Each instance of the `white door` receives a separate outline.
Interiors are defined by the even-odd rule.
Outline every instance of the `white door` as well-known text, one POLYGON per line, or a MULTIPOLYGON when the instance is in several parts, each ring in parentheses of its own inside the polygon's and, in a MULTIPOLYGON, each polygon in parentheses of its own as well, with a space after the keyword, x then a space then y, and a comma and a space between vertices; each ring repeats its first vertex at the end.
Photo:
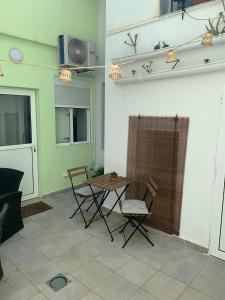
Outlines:
POLYGON ((36 122, 35 101, 35 92, 27 90, 19 90, 0 88, 0 167, 12 168, 20 170, 24 172, 24 175, 19 189, 23 192, 22 200, 30 199, 38 196, 38 183, 37 160, 36 122))
POLYGON ((216 174, 215 178, 214 187, 213 197, 212 216, 211 228, 210 245, 210 254, 219 258, 225 260, 225 92, 223 98, 221 102, 220 119, 218 129, 218 135, 217 152, 215 174, 216 174))

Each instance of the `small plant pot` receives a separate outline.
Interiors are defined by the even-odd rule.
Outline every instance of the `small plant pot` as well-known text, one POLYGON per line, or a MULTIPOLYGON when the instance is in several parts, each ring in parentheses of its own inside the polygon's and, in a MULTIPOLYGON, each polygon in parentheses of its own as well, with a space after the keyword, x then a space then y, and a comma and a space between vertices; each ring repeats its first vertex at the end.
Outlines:
POLYGON ((118 176, 116 172, 112 172, 110 175, 111 179, 114 180, 118 178, 118 176))

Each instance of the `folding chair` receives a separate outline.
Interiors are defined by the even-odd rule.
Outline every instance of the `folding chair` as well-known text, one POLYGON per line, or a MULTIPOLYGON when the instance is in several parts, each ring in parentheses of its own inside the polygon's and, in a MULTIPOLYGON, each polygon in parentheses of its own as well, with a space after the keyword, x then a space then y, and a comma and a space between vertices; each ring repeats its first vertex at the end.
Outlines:
POLYGON ((132 199, 128 199, 120 202, 120 206, 121 214, 128 219, 126 223, 120 226, 114 230, 112 231, 115 231, 121 228, 122 229, 118 232, 124 234, 124 239, 125 241, 122 247, 123 248, 125 247, 135 233, 135 232, 139 231, 149 243, 153 246, 154 246, 153 242, 149 239, 148 235, 148 231, 143 225, 143 224, 146 219, 146 218, 150 217, 152 213, 151 211, 153 203, 156 198, 157 190, 158 189, 157 185, 154 180, 150 178, 147 184, 147 188, 143 198, 142 200, 132 199), (126 240, 126 237, 124 232, 129 223, 133 229, 134 228, 132 232, 128 238, 126 240), (150 203, 148 204, 147 202, 148 194, 150 194, 150 203))
POLYGON ((74 185, 73 178, 78 176, 85 175, 87 180, 88 178, 87 166, 81 166, 75 168, 69 169, 67 170, 68 176, 70 180, 72 189, 76 202, 78 206, 70 218, 72 218, 77 214, 81 214, 82 217, 86 227, 88 225, 84 216, 84 210, 82 210, 82 205, 83 207, 86 203, 91 202, 89 206, 86 210, 87 212, 95 202, 93 198, 93 193, 94 195, 97 200, 102 193, 104 191, 98 188, 87 185, 86 185, 80 188, 76 189, 74 185), (81 202, 79 204, 78 198, 81 198, 81 202))

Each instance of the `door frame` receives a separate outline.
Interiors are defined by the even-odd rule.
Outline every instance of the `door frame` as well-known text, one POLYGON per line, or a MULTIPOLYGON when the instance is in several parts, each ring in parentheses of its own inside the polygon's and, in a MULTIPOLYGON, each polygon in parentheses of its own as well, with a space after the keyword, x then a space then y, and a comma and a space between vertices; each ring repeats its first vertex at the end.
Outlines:
POLYGON ((36 112, 36 99, 35 90, 34 90, 15 88, 0 87, 0 94, 13 95, 30 96, 31 116, 32 140, 32 143, 28 144, 13 145, 7 146, 0 146, 0 151, 9 150, 28 148, 32 148, 32 156, 33 174, 34 192, 32 196, 28 195, 22 197, 22 201, 31 199, 37 197, 38 197, 38 168, 37 147, 37 133, 36 112))
POLYGON ((221 98, 221 102, 217 136, 217 145, 215 163, 215 172, 213 189, 212 196, 212 213, 211 220, 210 239, 209 250, 210 254, 219 258, 225 260, 225 251, 220 249, 220 238, 222 223, 222 221, 225 222, 222 218, 223 212, 225 208, 225 148, 225 86, 221 98))

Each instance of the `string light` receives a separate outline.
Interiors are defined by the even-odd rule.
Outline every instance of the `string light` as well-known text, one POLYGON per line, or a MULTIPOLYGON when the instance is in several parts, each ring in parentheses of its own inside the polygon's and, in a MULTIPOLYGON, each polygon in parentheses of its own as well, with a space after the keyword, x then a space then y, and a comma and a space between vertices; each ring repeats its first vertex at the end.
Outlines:
POLYGON ((212 46, 213 44, 213 34, 210 32, 208 32, 203 36, 201 44, 205 47, 212 46))
POLYGON ((3 69, 2 68, 0 64, 0 77, 3 77, 4 75, 3 69))
POLYGON ((120 80, 121 78, 121 68, 119 64, 116 64, 111 66, 111 70, 109 76, 110 79, 115 80, 120 80))
POLYGON ((166 63, 173 63, 177 61, 176 54, 172 48, 171 51, 170 49, 167 53, 167 56, 166 63))
POLYGON ((67 83, 71 82, 72 78, 72 72, 68 69, 62 69, 59 73, 59 80, 65 83, 67 83))

